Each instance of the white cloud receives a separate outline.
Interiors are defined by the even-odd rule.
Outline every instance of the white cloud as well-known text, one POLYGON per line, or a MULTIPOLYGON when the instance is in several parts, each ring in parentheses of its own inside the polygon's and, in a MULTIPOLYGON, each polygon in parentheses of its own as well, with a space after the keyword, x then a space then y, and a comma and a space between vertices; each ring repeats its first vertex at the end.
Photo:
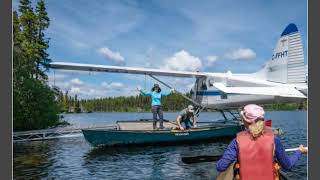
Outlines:
POLYGON ((55 74, 51 73, 53 74, 49 74, 48 77, 49 80, 62 80, 66 78, 68 76, 64 74, 55 74))
POLYGON ((108 86, 108 83, 104 82, 100 84, 102 85, 101 86, 105 87, 108 86))
POLYGON ((70 92, 72 94, 79 94, 81 91, 79 87, 73 87, 72 85, 70 92))
POLYGON ((54 81, 48 81, 48 83, 50 86, 54 86, 58 87, 63 91, 70 90, 72 86, 70 82, 66 82, 63 80, 58 80, 54 81))
POLYGON ((121 83, 119 82, 112 82, 110 85, 110 87, 115 89, 119 89, 125 86, 121 83))
POLYGON ((58 87, 63 91, 69 91, 69 93, 73 94, 77 94, 82 92, 80 91, 84 89, 82 88, 86 86, 86 84, 85 83, 77 78, 73 79, 68 81, 64 79, 57 79, 53 81, 53 80, 48 81, 49 85, 53 86, 53 85, 58 87))
POLYGON ((77 78, 73 79, 69 82, 75 85, 80 85, 84 84, 82 81, 77 78))
MULTIPOLYGON (((191 88, 195 81, 195 79, 191 78, 183 78, 171 77, 167 77, 165 78, 161 78, 161 80, 162 80, 173 88, 180 92, 184 93, 189 92, 190 92, 191 88)), ((155 82, 150 82, 148 86, 146 87, 148 91, 149 91, 154 83, 158 83, 163 91, 169 91, 169 89, 163 85, 158 82, 154 81, 155 82)))
POLYGON ((207 62, 207 66, 211 66, 218 60, 218 56, 211 55, 213 56, 207 56, 206 58, 207 62))
POLYGON ((88 88, 86 94, 87 95, 94 97, 105 97, 107 94, 107 92, 103 90, 99 89, 92 89, 88 88))
POLYGON ((103 55, 107 58, 119 64, 123 64, 125 63, 124 60, 124 56, 123 58, 119 52, 114 52, 109 49, 110 48, 104 47, 102 49, 101 47, 98 51, 99 53, 103 55))
POLYGON ((115 90, 119 90, 125 86, 121 83, 119 82, 114 82, 108 83, 104 82, 100 84, 102 85, 101 86, 107 89, 115 90))
POLYGON ((71 89, 71 84, 68 82, 59 82, 55 83, 57 85, 55 86, 62 87, 64 89, 69 89, 67 90, 71 89))
POLYGON ((252 49, 246 48, 240 48, 231 52, 229 52, 225 54, 225 58, 233 60, 251 60, 255 58, 256 58, 256 54, 252 49))
POLYGON ((170 70, 190 71, 197 71, 201 69, 202 69, 202 64, 201 60, 197 57, 193 56, 186 51, 182 50, 173 55, 173 56, 164 60, 164 68, 170 70))

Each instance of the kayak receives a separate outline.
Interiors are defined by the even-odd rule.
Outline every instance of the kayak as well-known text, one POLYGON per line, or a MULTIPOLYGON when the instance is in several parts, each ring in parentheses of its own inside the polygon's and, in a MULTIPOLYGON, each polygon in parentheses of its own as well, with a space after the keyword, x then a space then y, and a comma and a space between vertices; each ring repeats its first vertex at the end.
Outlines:
POLYGON ((168 121, 164 123, 166 130, 152 130, 152 121, 117 121, 117 128, 111 129, 99 128, 95 128, 81 129, 84 137, 91 145, 96 146, 112 146, 135 145, 147 144, 150 145, 170 144, 185 143, 192 143, 205 141, 222 139, 227 138, 232 138, 236 136, 236 134, 244 129, 243 125, 236 123, 212 123, 208 125, 202 127, 194 128, 186 130, 176 130, 175 127, 176 127, 175 122, 168 121))

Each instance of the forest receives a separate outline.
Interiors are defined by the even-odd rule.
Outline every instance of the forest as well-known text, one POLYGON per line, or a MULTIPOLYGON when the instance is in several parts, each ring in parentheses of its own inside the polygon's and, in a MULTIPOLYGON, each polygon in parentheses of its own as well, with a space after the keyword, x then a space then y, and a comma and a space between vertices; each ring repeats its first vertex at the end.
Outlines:
MULTIPOLYGON (((115 97, 109 97, 97 99, 81 100, 77 99, 77 95, 73 96, 69 96, 68 92, 64 93, 60 92, 58 99, 59 107, 61 107, 61 112, 69 113, 92 112, 141 112, 150 111, 151 105, 151 101, 150 97, 145 96, 141 95, 124 97, 125 96, 115 97)), ((186 107, 189 103, 189 101, 185 99, 180 95, 176 93, 173 93, 170 95, 162 98, 162 105, 164 111, 178 111, 186 107)), ((187 96, 191 96, 188 93, 187 96)))

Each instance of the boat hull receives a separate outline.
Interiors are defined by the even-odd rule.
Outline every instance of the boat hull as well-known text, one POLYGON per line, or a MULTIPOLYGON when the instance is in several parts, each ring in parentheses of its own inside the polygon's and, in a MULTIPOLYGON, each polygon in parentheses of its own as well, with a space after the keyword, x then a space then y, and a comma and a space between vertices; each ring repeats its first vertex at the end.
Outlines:
POLYGON ((121 130, 99 129, 83 129, 82 131, 86 140, 94 146, 116 146, 127 145, 150 144, 156 145, 163 144, 190 143, 203 141, 206 140, 222 139, 235 137, 238 132, 243 130, 243 125, 225 125, 225 126, 205 128, 201 128, 183 131, 179 130, 151 130, 147 131, 143 130, 121 130))

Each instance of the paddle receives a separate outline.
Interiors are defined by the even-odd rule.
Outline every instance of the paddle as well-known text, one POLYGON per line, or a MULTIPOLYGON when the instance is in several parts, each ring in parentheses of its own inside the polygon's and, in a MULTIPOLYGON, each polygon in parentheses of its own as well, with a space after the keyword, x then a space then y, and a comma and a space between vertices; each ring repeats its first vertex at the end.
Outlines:
MULTIPOLYGON (((223 155, 208 156, 204 155, 202 156, 185 157, 183 157, 181 158, 182 162, 183 162, 187 164, 199 163, 204 162, 214 162, 219 160, 222 156, 223 155)), ((299 150, 299 148, 293 148, 289 149, 285 149, 286 152, 289 152, 299 150)), ((303 147, 307 150, 308 150, 308 147, 303 147)))
POLYGON ((165 119, 162 121, 167 122, 174 125, 178 126, 178 124, 174 122, 172 122, 170 121, 165 119))
POLYGON ((182 162, 186 163, 187 164, 197 163, 204 162, 213 162, 218 161, 222 156, 220 155, 216 155, 218 156, 201 156, 187 157, 183 157, 181 158, 182 162))
MULTIPOLYGON (((289 149, 285 149, 286 152, 289 152, 299 150, 299 148, 293 148, 289 149)), ((308 147, 304 147, 305 150, 308 150, 308 147)))

